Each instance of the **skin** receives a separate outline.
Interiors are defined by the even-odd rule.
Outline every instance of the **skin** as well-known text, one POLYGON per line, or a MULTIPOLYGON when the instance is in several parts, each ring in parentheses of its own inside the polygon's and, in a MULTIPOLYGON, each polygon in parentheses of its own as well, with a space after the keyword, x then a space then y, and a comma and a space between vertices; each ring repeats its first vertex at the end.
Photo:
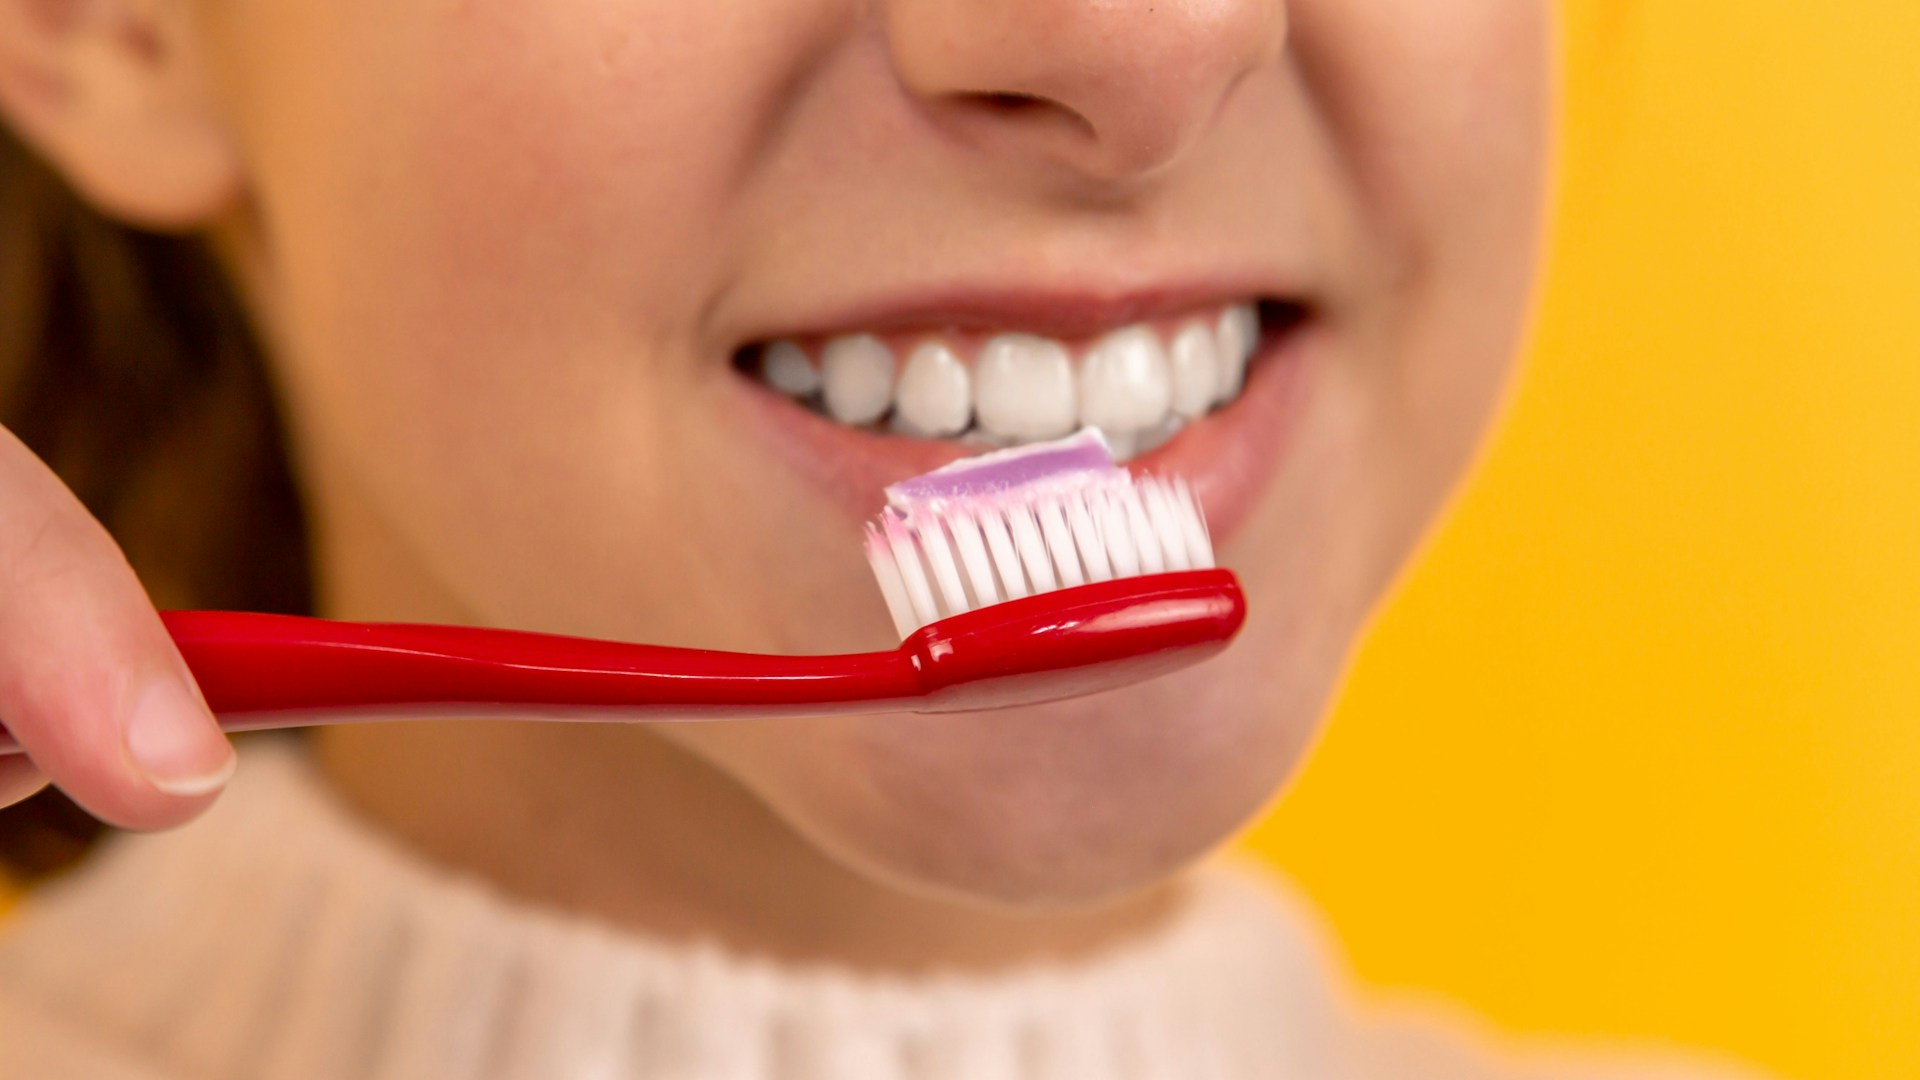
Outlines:
MULTIPOLYGON (((847 516, 750 427, 755 393, 728 363, 734 350, 861 299, 956 279, 1113 293, 1230 273, 1279 282, 1311 308, 1312 365, 1286 459, 1222 558, 1243 575, 1253 616, 1237 648, 1206 667, 1094 699, 986 715, 790 721, 652 728, 436 723, 327 730, 315 739, 322 768, 352 805, 404 841, 524 896, 666 935, 710 934, 751 950, 880 966, 979 965, 1094 947, 1164 916, 1180 872, 1253 815, 1301 762, 1363 626, 1470 466, 1505 390, 1536 267, 1550 98, 1546 6, 1529 0, 1276 0, 710 3, 482 0, 0 0, 0 108, 97 205, 128 220, 212 237, 270 341, 314 522, 325 615, 472 623, 730 649, 819 652, 884 646, 890 633, 847 516)), ((0 542, 0 573, 35 585, 0 613, 0 707, 44 771, 104 817, 141 828, 181 823, 212 797, 158 790, 120 734, 134 697, 178 662, 110 543, 24 449, 0 444, 3 520, 50 520, 53 541, 9 525, 0 542)), ((196 713, 160 758, 216 778, 228 752, 196 713)), ((0 768, 16 795, 37 779, 17 763, 0 768)))

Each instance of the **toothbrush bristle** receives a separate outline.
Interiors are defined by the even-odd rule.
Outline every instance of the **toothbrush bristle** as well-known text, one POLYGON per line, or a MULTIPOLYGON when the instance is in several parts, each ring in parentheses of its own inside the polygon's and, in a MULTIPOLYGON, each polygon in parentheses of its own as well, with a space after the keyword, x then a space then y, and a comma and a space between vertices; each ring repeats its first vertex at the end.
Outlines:
POLYGON ((1188 484, 1176 478, 1132 477, 1120 469, 1077 485, 1052 485, 917 503, 905 509, 889 506, 867 529, 867 553, 900 637, 942 618, 1013 599, 1088 583, 1162 572, 1212 568, 1215 560, 1204 516, 1188 484))

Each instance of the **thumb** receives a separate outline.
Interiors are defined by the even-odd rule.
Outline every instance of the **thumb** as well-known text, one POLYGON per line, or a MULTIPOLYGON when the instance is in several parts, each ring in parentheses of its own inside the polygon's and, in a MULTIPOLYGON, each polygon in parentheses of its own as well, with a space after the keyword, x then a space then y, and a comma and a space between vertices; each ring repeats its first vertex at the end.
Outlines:
POLYGON ((41 772, 87 810, 113 825, 143 829, 176 825, 199 813, 228 779, 235 763, 232 749, 207 710, 178 651, 118 547, 53 473, 10 433, 0 430, 0 718, 41 772))
POLYGON ((31 760, 21 755, 0 757, 0 808, 11 806, 28 798, 37 793, 47 785, 46 778, 31 760))

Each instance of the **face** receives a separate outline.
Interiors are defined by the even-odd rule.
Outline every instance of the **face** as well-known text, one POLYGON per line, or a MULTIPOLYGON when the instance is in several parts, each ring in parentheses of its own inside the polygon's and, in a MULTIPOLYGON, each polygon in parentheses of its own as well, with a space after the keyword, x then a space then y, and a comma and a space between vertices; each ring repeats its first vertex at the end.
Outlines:
POLYGON ((1086 902, 1162 877, 1221 840, 1262 805, 1301 759, 1361 626, 1463 472, 1499 399, 1528 304, 1548 120, 1547 15, 1535 0, 1177 0, 1171 3, 566 0, 288 0, 275 4, 202 4, 198 36, 245 172, 245 203, 226 230, 274 346, 340 616, 461 620, 650 642, 791 653, 879 648, 895 640, 858 542, 883 486, 982 444, 1099 423, 1147 470, 1188 476, 1208 506, 1224 563, 1243 575, 1252 616, 1229 654, 1178 676, 1081 701, 983 715, 875 717, 622 730, 622 738, 667 738, 720 767, 835 859, 901 888, 1017 905, 1086 902), (354 589, 384 573, 407 590, 354 589))

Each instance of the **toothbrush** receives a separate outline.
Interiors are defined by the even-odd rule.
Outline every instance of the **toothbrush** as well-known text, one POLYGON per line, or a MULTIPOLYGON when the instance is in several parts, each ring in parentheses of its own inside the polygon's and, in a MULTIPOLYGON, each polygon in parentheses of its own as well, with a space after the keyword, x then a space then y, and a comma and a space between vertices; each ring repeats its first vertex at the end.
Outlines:
MULTIPOLYGON (((888 506, 868 529, 867 553, 903 642, 889 651, 827 656, 761 655, 614 642, 493 628, 353 622, 243 612, 173 611, 161 615, 223 730, 240 731, 371 720, 442 717, 644 722, 982 710, 1078 697, 1157 677, 1208 658, 1226 648, 1245 618, 1244 598, 1232 572, 1216 568, 1200 507, 1183 483, 1131 476, 1113 463, 1103 439, 1092 430, 1065 440, 985 454, 887 489, 888 506)), ((0 727, 0 756, 20 750, 0 727)))

